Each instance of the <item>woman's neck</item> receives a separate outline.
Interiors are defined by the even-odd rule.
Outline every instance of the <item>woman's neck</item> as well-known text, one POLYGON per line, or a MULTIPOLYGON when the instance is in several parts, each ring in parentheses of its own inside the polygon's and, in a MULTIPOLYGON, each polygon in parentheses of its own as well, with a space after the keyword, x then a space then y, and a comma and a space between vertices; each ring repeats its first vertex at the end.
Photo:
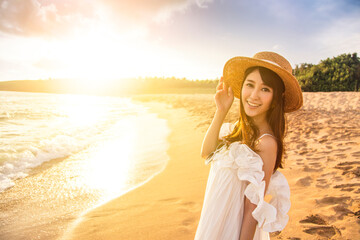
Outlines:
POLYGON ((259 130, 259 134, 261 135, 265 133, 272 133, 272 132, 271 128, 266 119, 267 118, 253 118, 252 120, 254 124, 258 129, 259 130))

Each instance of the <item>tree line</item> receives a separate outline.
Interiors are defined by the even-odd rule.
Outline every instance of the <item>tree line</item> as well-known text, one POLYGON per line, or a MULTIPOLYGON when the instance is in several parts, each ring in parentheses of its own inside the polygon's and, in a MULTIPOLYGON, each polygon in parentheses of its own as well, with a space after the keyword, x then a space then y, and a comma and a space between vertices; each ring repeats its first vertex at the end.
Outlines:
POLYGON ((326 59, 321 61, 317 65, 305 63, 297 65, 293 72, 297 79, 303 91, 308 92, 313 92, 348 91, 359 91, 360 77, 360 59, 357 55, 357 52, 352 54, 343 54, 336 57, 326 59))

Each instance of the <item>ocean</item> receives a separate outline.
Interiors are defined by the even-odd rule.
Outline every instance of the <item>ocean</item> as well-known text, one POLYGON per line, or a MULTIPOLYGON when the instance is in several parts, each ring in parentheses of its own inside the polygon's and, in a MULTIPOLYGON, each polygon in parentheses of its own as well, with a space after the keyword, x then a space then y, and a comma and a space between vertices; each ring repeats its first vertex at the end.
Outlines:
POLYGON ((150 112, 145 106, 132 102, 130 98, 59 94, 10 92, 2 91, 0 97, 0 239, 58 239, 81 214, 105 202, 122 195, 148 181, 164 169, 169 159, 166 153, 168 146, 166 139, 170 132, 166 120, 158 118, 156 114, 150 112))

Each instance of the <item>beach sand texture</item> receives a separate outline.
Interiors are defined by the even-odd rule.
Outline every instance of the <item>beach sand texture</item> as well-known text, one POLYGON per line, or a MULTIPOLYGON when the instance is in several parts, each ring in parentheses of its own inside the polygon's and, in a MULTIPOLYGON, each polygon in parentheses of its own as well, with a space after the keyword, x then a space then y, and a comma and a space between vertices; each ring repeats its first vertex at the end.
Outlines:
MULTIPOLYGON (((288 131, 285 141, 286 146, 285 167, 279 170, 287 177, 291 191, 291 208, 289 212, 289 222, 283 231, 270 234, 272 239, 360 239, 360 97, 360 93, 348 92, 335 92, 331 93, 304 93, 304 107, 298 111, 288 114, 288 131)), ((203 138, 215 111, 215 105, 212 94, 165 94, 136 96, 133 99, 149 106, 151 111, 158 113, 160 118, 166 118, 172 131, 168 138, 170 145, 168 152, 170 160, 165 170, 143 186, 86 213, 74 227, 63 238, 68 239, 193 239, 200 216, 209 168, 200 156, 200 150, 203 138)), ((235 121, 238 116, 239 103, 236 99, 225 121, 235 121)))

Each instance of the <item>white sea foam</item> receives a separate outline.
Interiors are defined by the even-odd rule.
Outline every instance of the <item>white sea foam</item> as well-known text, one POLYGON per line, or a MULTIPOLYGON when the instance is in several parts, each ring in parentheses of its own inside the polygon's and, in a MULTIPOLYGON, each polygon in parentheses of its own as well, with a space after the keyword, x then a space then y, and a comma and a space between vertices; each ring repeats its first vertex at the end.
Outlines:
POLYGON ((47 161, 58 158, 66 157, 72 154, 72 153, 80 151, 84 146, 84 144, 82 144, 70 136, 59 135, 54 138, 41 141, 39 147, 29 146, 27 150, 20 152, 21 153, 6 154, 9 160, 4 163, 0 168, 0 192, 1 192, 14 185, 14 180, 25 177, 27 176, 30 170, 38 166, 47 161))

